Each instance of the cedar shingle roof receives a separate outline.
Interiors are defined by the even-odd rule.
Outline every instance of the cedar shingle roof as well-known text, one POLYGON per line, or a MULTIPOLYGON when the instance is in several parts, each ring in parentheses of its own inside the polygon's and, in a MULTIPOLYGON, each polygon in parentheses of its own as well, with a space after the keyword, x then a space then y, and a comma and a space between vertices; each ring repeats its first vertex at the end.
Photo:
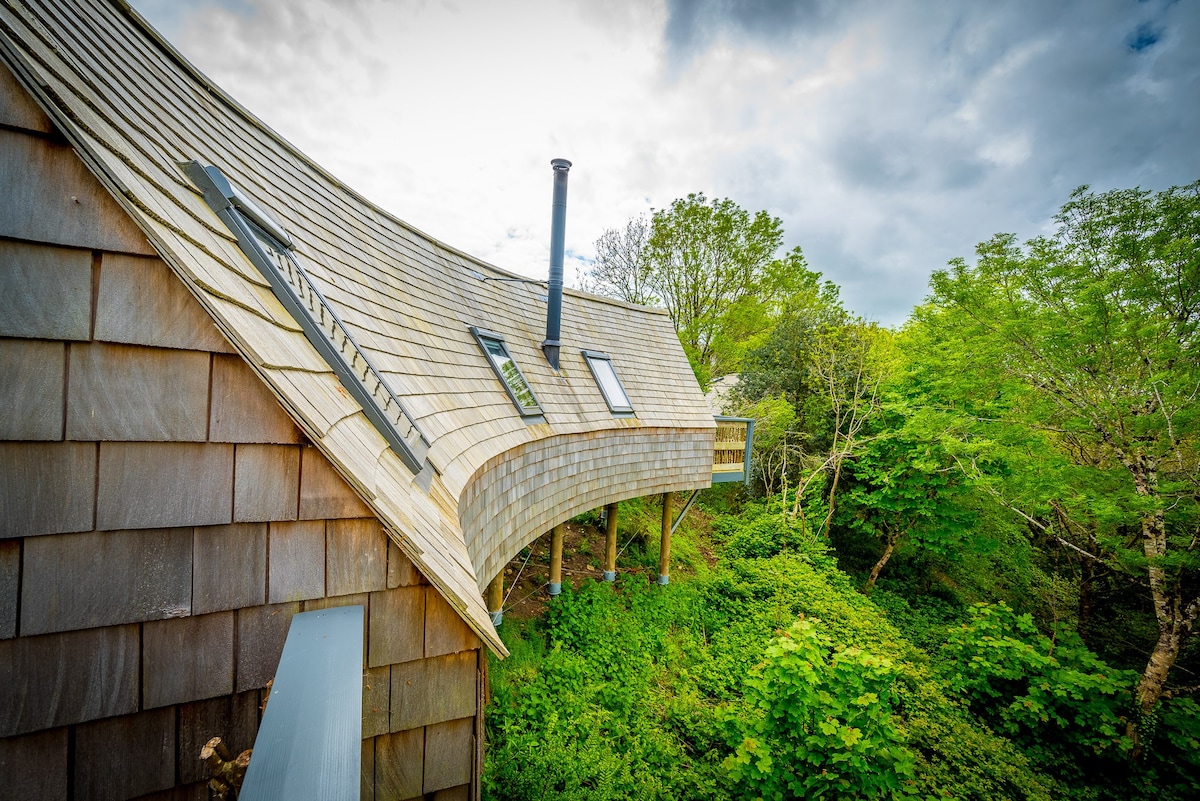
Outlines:
MULTIPOLYGON (((385 523, 391 536, 480 636, 498 653, 506 653, 491 624, 478 589, 484 578, 460 522, 458 505, 473 477, 504 454, 542 440, 631 428, 684 430, 711 441, 713 421, 666 314, 569 290, 564 298, 562 374, 552 372, 538 348, 544 335, 545 288, 531 282, 482 280, 478 277, 516 277, 430 238, 365 200, 315 164, 205 78, 121 0, 0 0, 0 53, 96 176, 108 188, 288 412, 385 523), (314 281, 412 415, 430 443, 429 460, 436 472, 425 490, 387 444, 275 296, 179 165, 192 160, 214 165, 284 225, 314 281), (518 415, 468 329, 473 325, 500 333, 546 410, 544 423, 529 424, 518 415), (583 349, 609 352, 637 412, 634 420, 614 419, 579 352, 583 349)), ((694 465, 675 477, 675 486, 708 486, 708 468, 694 465)))

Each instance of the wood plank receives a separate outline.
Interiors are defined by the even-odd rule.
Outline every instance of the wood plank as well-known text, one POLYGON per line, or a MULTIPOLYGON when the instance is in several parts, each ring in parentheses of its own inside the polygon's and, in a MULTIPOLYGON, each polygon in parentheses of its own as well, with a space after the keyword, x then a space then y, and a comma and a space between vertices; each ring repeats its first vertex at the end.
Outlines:
POLYGON ((5 512, 0 518, 0 539, 87 530, 93 528, 93 508, 95 496, 96 445, 89 443, 0 443, 0 508, 5 512))
POLYGON ((365 670, 363 674, 362 712, 363 720, 363 738, 369 738, 389 733, 391 674, 389 665, 384 666, 365 670))
POLYGON ((213 614, 150 622, 143 625, 143 708, 153 708, 230 694, 234 688, 234 612, 222 612, 213 614))
POLYGON ((179 279, 161 259, 113 254, 104 254, 101 265, 94 336, 96 340, 109 342, 227 353, 233 351, 207 313, 179 279))
POLYGON ((0 440, 58 440, 62 438, 63 426, 63 401, 66 349, 65 343, 15 339, 0 339, 0 408, 5 411, 0 417, 0 440))
POLYGON ((424 728, 392 733, 375 738, 375 798, 380 799, 413 799, 423 796, 424 728))
POLYGON ((199 758, 201 750, 212 736, 220 736, 232 753, 236 755, 253 746, 258 724, 259 692, 257 690, 232 696, 225 696, 180 705, 178 709, 179 727, 177 758, 180 783, 186 784, 208 780, 209 774, 207 767, 199 758))
POLYGON ((324 519, 315 521, 275 522, 269 525, 269 559, 268 599, 270 604, 324 597, 326 582, 325 562, 326 524, 324 519))
POLYGON ((174 785, 176 749, 176 709, 171 707, 163 709, 99 721, 77 727, 75 737, 74 800, 85 801, 130 798, 170 788, 174 785), (138 758, 115 758, 115 755, 134 755, 138 758))
POLYGON ((283 648, 291 618, 300 611, 299 603, 292 602, 237 610, 237 632, 236 689, 239 693, 264 687, 274 677, 283 648))
POLYGON ((36 242, 118 252, 155 255, 142 232, 87 169, 70 147, 44 139, 0 129, 0 185, 8 188, 0 197, 0 236, 36 242))
POLYGON ((421 659, 392 666, 391 715, 391 728, 399 731, 472 716, 476 713, 478 675, 477 652, 471 651, 428 659, 421 659))
POLYGON ((137 443, 103 442, 100 446, 97 512, 97 528, 101 530, 128 528, 216 525, 232 522, 233 445, 205 443, 137 443))
POLYGON ((21 633, 27 635, 187 616, 192 609, 192 529, 186 528, 79 533, 32 538, 25 542, 21 612, 21 633))
POLYGON ((375 801, 375 778, 374 774, 375 764, 375 738, 368 737, 362 741, 361 760, 361 769, 359 801, 375 801))
POLYGON ((423 653, 426 658, 476 649, 480 648, 480 640, 458 614, 442 597, 439 591, 427 585, 426 590, 425 644, 423 653))
POLYGON ((45 799, 49 801, 65 801, 68 797, 68 731, 65 727, 21 737, 0 739, 0 776, 4 776, 4 793, 12 799, 45 799))
POLYGON ((43 339, 86 340, 90 337, 91 317, 92 257, 89 251, 0 240, 0 335, 43 339))
POLYGON ((16 636, 18 600, 20 582, 21 542, 16 540, 0 540, 0 639, 6 639, 16 636))
POLYGON ((235 523, 227 526, 195 527, 193 538, 192 611, 197 614, 262 605, 266 602, 267 527, 266 523, 246 524, 235 523))
POLYGON ((387 578, 387 550, 388 540, 378 520, 373 517, 327 521, 327 552, 326 556, 327 574, 326 593, 331 596, 382 590, 386 588, 387 578))
POLYGON ((295 444, 304 440, 299 430, 261 378, 238 356, 215 356, 213 362, 213 376, 210 439, 217 442, 295 444))
POLYGON ((298 515, 300 464, 300 448, 296 446, 241 444, 236 446, 235 460, 234 507, 234 521, 280 521, 295 520, 298 515))
POLYGON ((368 666, 373 668, 385 665, 421 659, 423 654, 425 605, 424 589, 418 586, 371 593, 369 623, 368 666))
POLYGON ((300 519, 329 518, 360 518, 373 516, 373 512, 341 477, 320 451, 314 447, 306 446, 302 450, 299 513, 300 519))
POLYGON ((71 349, 66 431, 68 439, 83 441, 102 440, 200 442, 207 438, 208 394, 210 353, 135 346, 93 343, 74 345, 71 349))
POLYGON ((388 554, 387 588, 391 589, 396 587, 417 585, 424 582, 424 578, 413 563, 400 549, 396 544, 389 539, 388 554))
POLYGON ((54 129, 49 119, 21 85, 6 65, 0 61, 0 124, 46 134, 52 133, 54 129))
POLYGON ((0 687, 6 688, 0 695, 0 738, 132 712, 138 708, 138 691, 140 638, 137 624, 0 641, 0 687))
POLYGON ((475 718, 471 717, 437 724, 426 727, 426 740, 423 790, 426 794, 471 783, 474 759, 475 718))

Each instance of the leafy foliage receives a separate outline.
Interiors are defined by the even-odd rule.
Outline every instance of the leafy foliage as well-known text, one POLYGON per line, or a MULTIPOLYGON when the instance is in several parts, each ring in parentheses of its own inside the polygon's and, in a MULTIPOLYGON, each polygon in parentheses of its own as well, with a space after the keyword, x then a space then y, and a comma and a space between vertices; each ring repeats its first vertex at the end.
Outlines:
POLYGON ((766 798, 825 798, 829 797, 892 798, 900 794, 905 780, 913 775, 914 759, 904 745, 905 738, 891 711, 898 701, 893 687, 897 675, 891 660, 871 655, 856 647, 834 647, 830 638, 821 634, 815 621, 799 620, 767 647, 765 663, 751 671, 746 683, 747 704, 758 714, 737 724, 743 738, 725 764, 733 780, 754 796, 766 798))

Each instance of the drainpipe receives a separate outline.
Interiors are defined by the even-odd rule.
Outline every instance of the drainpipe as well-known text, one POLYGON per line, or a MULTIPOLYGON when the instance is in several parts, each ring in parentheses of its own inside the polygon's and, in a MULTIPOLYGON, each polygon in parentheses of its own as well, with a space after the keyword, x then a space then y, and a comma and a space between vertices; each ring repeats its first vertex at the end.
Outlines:
POLYGON ((554 172, 553 178, 552 227, 551 233, 546 337, 542 347, 548 361, 554 370, 559 370, 561 315, 562 301, 566 203, 568 173, 572 162, 557 157, 551 163, 554 172))

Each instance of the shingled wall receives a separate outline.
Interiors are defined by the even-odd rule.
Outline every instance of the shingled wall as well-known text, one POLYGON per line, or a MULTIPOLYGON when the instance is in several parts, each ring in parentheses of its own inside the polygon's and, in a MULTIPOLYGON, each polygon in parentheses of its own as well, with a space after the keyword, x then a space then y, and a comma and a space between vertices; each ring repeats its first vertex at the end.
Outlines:
POLYGON ((0 66, 0 346, 0 769, 6 798, 206 798, 198 752, 209 736, 222 735, 235 750, 251 747, 264 687, 273 674, 292 614, 333 605, 363 604, 367 614, 364 684, 363 799, 469 798, 477 784, 484 665, 479 640, 389 540, 377 519, 301 433, 129 220, 83 166, 4 67, 0 66))

